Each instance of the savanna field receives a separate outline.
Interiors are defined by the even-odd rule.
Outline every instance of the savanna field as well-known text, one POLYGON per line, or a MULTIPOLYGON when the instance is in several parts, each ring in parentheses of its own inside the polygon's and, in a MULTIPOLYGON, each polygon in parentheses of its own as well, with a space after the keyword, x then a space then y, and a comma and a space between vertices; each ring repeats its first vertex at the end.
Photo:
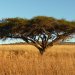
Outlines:
POLYGON ((75 45, 55 45, 51 47, 50 47, 47 49, 46 50, 43 55, 41 55, 37 48, 31 45, 0 45, 0 75, 75 75, 75 45))

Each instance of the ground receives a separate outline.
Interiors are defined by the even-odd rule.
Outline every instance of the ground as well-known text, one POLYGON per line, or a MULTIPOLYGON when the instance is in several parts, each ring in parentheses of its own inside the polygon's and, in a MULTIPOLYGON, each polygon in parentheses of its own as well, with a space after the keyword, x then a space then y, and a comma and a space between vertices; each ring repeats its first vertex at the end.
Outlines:
POLYGON ((70 45, 72 44, 66 45, 68 44, 64 45, 55 45, 51 47, 50 47, 47 49, 46 50, 42 56, 39 51, 36 47, 35 47, 31 45, 24 45, 20 44, 22 45, 0 45, 0 75, 75 75, 75 46, 74 44, 70 45))

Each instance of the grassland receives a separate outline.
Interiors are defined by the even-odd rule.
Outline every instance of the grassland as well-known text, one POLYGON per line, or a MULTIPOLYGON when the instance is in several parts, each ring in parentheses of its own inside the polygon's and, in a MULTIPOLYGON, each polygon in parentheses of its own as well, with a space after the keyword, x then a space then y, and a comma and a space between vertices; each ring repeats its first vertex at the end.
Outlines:
POLYGON ((53 47, 49 47, 43 55, 40 54, 38 50, 38 49, 33 46, 29 45, 0 45, 0 75, 75 75, 75 45, 54 45, 53 47))

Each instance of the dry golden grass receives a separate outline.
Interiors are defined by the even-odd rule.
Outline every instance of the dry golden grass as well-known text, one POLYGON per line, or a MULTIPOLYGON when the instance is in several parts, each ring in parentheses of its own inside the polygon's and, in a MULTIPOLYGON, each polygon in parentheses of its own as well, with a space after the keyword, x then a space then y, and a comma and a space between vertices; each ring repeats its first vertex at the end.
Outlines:
POLYGON ((29 45, 0 45, 0 75, 75 75, 75 45, 55 45, 52 47, 48 48, 44 54, 42 56, 39 52, 38 49, 33 46, 29 45))

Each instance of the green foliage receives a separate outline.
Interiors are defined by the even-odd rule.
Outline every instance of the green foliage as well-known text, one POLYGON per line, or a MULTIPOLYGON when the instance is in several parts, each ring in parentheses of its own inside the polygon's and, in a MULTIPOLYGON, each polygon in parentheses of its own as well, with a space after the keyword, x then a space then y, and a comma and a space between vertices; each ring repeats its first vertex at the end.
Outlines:
POLYGON ((52 27, 52 23, 56 20, 55 19, 51 17, 42 16, 38 16, 33 18, 29 21, 31 21, 30 24, 33 25, 34 25, 39 28, 44 27, 46 29, 51 28, 52 27))
POLYGON ((75 30, 75 22, 74 21, 70 22, 72 21, 67 21, 63 19, 59 20, 52 17, 41 16, 37 16, 35 17, 31 18, 33 19, 27 20, 29 19, 17 18, 19 17, 15 18, 8 18, 4 19, 5 21, 1 23, 0 24, 0 32, 6 32, 6 30, 8 34, 8 32, 13 33, 23 33, 31 31, 38 33, 36 32, 41 33, 43 30, 43 28, 48 31, 51 32, 55 30, 56 31, 60 31, 67 32, 67 33, 71 32, 75 30))
POLYGON ((64 19, 61 19, 59 20, 52 17, 42 16, 38 16, 34 17, 31 19, 17 18, 19 17, 15 18, 7 18, 3 20, 5 21, 1 22, 0 23, 0 38, 9 38, 7 37, 14 38, 20 38, 27 42, 28 44, 30 40, 40 51, 41 52, 42 50, 42 53, 45 49, 46 48, 50 45, 52 46, 53 42, 56 40, 56 41, 63 38, 64 37, 66 37, 72 33, 74 33, 75 31, 75 21, 68 21, 64 19), (56 36, 56 39, 54 39, 52 35, 53 34, 57 35, 56 36), (53 41, 49 43, 48 40, 52 39, 51 40, 53 41), (63 34, 61 35, 58 34, 60 33, 63 32, 63 34), (36 39, 36 36, 38 36, 38 39, 36 39), (40 42, 39 39, 43 40, 40 42))

